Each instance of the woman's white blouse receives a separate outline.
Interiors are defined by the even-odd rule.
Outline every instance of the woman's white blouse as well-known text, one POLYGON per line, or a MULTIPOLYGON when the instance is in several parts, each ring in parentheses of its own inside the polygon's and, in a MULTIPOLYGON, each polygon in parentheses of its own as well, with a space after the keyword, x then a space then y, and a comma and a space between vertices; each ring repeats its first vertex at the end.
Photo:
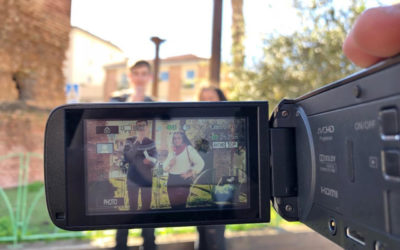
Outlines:
MULTIPOLYGON (((180 154, 176 156, 176 164, 171 167, 169 171, 170 174, 174 174, 177 175, 185 173, 189 170, 193 170, 195 174, 199 173, 203 170, 204 166, 204 161, 198 153, 193 147, 189 145, 180 154), (191 167, 191 163, 189 162, 193 162, 193 167, 191 167)), ((173 152, 170 152, 167 158, 164 162, 163 167, 164 169, 168 169, 169 164, 172 159, 174 158, 175 152, 171 151, 173 152)))

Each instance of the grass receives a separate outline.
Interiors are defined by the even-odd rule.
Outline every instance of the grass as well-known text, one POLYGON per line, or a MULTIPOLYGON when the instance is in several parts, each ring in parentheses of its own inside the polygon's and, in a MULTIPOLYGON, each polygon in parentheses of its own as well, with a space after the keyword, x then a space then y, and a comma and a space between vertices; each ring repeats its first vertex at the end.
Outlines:
MULTIPOLYGON (((47 212, 46 202, 44 192, 38 202, 32 213, 27 230, 27 234, 34 234, 46 232, 50 232, 54 231, 54 227, 47 212)), ((0 231, 0 236, 4 236, 10 233, 12 229, 11 221, 9 216, 9 212, 4 202, 0 202, 0 228, 4 229, 0 231)), ((38 192, 43 192, 43 183, 33 183, 27 186, 27 197, 25 209, 27 215, 29 208, 38 192)), ((18 188, 12 188, 4 190, 13 208, 14 217, 16 216, 17 198, 18 188)), ((19 207, 22 209, 22 206, 19 207)))
MULTIPOLYGON (((151 209, 167 209, 171 208, 167 190, 167 186, 168 176, 162 176, 159 178, 154 177, 153 180, 152 194, 151 209)), ((194 185, 188 198, 187 206, 195 208, 198 207, 208 207, 215 206, 212 195, 212 186, 210 185, 196 184, 198 185, 194 185)), ((124 198, 124 205, 118 207, 117 209, 121 211, 125 211, 129 210, 129 199, 126 184, 126 180, 123 178, 111 178, 110 182, 116 189, 114 193, 114 198, 124 198)), ((241 193, 238 198, 241 205, 245 205, 247 202, 247 198, 245 193, 241 193)), ((141 199, 139 193, 138 202, 138 208, 140 211, 141 205, 141 199)))
MULTIPOLYGON (((18 236, 21 241, 22 235, 21 231, 23 223, 28 223, 26 230, 25 235, 50 234, 61 232, 68 232, 57 228, 52 223, 47 210, 45 194, 44 195, 43 183, 39 182, 35 182, 27 186, 26 204, 24 201, 19 207, 20 216, 17 215, 17 206, 18 188, 3 189, 12 207, 14 218, 19 217, 19 225, 20 229, 18 233, 18 236), (32 211, 31 216, 28 221, 27 215, 29 210, 33 204, 34 200, 37 195, 41 196, 32 211), (21 213, 23 209, 26 213, 21 213), (23 205, 21 205, 25 203, 25 209, 23 205)), ((13 225, 11 220, 10 213, 6 206, 4 201, 0 197, 0 237, 9 236, 13 236, 13 225)), ((49 236, 49 240, 51 240, 49 236)))

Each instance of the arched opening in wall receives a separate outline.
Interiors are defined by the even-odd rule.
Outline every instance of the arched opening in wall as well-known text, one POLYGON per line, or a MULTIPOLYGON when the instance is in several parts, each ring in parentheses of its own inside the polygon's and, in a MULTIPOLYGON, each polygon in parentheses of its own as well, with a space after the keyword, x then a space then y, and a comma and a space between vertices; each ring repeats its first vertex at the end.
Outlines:
POLYGON ((32 95, 33 87, 35 81, 34 80, 29 74, 22 72, 17 72, 12 75, 12 80, 14 81, 16 89, 18 94, 18 98, 16 98, 20 101, 25 101, 31 99, 32 95))
POLYGON ((16 73, 12 75, 12 80, 14 81, 15 85, 15 87, 17 91, 18 97, 17 95, 17 100, 21 100, 21 86, 17 79, 17 75, 16 73))

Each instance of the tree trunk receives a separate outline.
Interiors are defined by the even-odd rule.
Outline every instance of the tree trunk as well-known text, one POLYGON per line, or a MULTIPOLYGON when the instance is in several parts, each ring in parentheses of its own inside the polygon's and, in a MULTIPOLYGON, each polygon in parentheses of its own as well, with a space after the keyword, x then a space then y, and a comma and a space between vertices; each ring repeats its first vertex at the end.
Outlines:
POLYGON ((233 59, 233 70, 234 74, 241 71, 244 65, 245 54, 245 50, 243 42, 244 42, 245 31, 243 11, 243 0, 231 0, 232 8, 232 25, 231 29, 232 35, 232 51, 231 51, 233 59))

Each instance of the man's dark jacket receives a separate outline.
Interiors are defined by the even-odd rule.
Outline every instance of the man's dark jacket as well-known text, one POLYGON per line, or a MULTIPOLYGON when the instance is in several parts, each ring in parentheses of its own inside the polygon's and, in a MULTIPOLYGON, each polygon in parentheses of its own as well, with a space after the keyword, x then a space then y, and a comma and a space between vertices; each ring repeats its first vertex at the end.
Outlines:
POLYGON ((124 156, 125 160, 129 163, 128 175, 127 176, 129 180, 140 186, 152 187, 152 173, 153 163, 145 164, 143 161, 145 158, 144 152, 147 151, 148 155, 155 158, 157 157, 157 153, 154 141, 146 137, 144 137, 141 143, 138 141, 136 136, 127 138, 124 150, 124 156))

